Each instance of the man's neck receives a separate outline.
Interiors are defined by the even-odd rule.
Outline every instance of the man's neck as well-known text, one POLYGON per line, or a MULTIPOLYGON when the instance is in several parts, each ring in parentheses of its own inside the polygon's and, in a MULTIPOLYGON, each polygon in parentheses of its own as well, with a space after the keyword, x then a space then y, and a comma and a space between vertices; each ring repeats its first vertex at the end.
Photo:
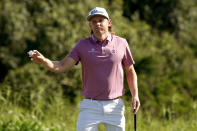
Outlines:
POLYGON ((98 40, 101 42, 107 39, 108 35, 108 32, 107 32, 103 34, 93 34, 96 38, 98 40))

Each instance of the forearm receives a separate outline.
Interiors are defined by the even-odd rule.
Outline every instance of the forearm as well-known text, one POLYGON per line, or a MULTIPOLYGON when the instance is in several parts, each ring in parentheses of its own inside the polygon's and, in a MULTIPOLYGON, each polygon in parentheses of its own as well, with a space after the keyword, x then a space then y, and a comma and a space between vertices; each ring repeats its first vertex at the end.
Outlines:
POLYGON ((133 113, 136 114, 140 106, 140 102, 138 94, 138 88, 137 79, 137 75, 134 69, 133 65, 132 65, 128 67, 126 67, 126 72, 127 80, 130 90, 130 91, 132 95, 132 103, 133 113))
POLYGON ((61 73, 65 72, 71 68, 72 66, 76 64, 76 62, 73 58, 66 56, 65 58, 60 61, 52 61, 46 58, 44 58, 44 60, 43 65, 51 71, 57 73, 61 73))
POLYGON ((60 62, 61 61, 52 61, 47 58, 45 58, 42 65, 43 65, 49 70, 56 73, 60 73, 63 72, 61 66, 62 66, 60 62))
POLYGON ((137 76, 135 72, 130 73, 132 72, 128 73, 127 74, 127 80, 130 91, 133 97, 138 97, 138 87, 137 80, 137 76))
POLYGON ((125 68, 127 80, 130 91, 133 97, 138 97, 138 88, 137 79, 137 75, 133 66, 133 65, 130 66, 125 68))

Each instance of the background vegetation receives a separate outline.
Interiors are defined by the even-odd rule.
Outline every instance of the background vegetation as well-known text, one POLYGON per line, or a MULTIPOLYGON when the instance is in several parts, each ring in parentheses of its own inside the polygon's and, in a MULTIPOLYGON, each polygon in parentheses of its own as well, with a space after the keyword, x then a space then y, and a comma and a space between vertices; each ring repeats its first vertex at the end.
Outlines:
MULTIPOLYGON (((78 40, 89 36, 90 32, 86 18, 89 11, 93 8, 97 6, 106 8, 112 20, 113 28, 117 35, 126 38, 129 43, 132 54, 136 63, 135 68, 138 75, 139 92, 141 103, 141 108, 138 114, 138 126, 139 130, 144 131, 150 130, 155 131, 159 129, 162 131, 181 131, 188 130, 193 131, 197 129, 197 72, 196 68, 197 62, 197 22, 197 4, 196 0, 151 0, 93 0, 10 0, 0 0, 0 105, 0 130, 5 131, 27 131, 31 130, 36 131, 62 131, 74 131, 76 127, 77 111, 80 100, 84 98, 80 95, 81 87, 81 72, 80 65, 76 66, 66 73, 60 74, 55 74, 48 71, 42 67, 31 62, 27 56, 26 52, 32 49, 37 49, 47 57, 53 60, 60 60, 69 53, 78 40)), ((123 98, 126 105, 126 118, 127 116, 126 130, 133 130, 133 119, 130 106, 131 96, 126 81, 125 82, 126 95, 123 98)), ((103 130, 102 124, 99 130, 103 130)))

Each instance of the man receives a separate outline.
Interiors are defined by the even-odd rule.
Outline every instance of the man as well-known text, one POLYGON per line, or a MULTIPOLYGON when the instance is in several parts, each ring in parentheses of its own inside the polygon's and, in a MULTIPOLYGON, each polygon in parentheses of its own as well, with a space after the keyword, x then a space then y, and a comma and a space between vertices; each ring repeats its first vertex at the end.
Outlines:
POLYGON ((82 67, 82 79, 83 83, 82 94, 85 97, 81 103, 79 109, 79 113, 77 125, 77 131, 97 131, 98 125, 99 123, 103 123, 107 131, 125 131, 124 103, 120 97, 124 94, 123 73, 123 69, 125 69, 127 79, 128 83, 132 96, 132 106, 134 115, 138 111, 140 104, 138 95, 137 80, 137 76, 133 66, 134 62, 127 42, 125 39, 114 35, 111 32, 111 21, 109 18, 108 14, 104 8, 97 7, 89 12, 87 19, 92 33, 90 37, 80 40, 68 55, 63 60, 59 61, 52 61, 44 57, 42 54, 35 50, 33 51, 33 55, 31 56, 31 60, 43 65, 53 72, 60 73, 64 72, 70 69, 71 67, 81 61, 82 67))

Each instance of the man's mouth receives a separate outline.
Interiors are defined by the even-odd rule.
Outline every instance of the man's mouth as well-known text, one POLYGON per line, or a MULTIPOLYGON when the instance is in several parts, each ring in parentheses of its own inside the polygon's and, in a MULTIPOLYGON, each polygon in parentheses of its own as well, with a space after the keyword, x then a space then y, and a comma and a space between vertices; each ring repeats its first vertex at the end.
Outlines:
POLYGON ((95 28, 95 29, 100 31, 101 30, 103 29, 99 27, 95 28))

